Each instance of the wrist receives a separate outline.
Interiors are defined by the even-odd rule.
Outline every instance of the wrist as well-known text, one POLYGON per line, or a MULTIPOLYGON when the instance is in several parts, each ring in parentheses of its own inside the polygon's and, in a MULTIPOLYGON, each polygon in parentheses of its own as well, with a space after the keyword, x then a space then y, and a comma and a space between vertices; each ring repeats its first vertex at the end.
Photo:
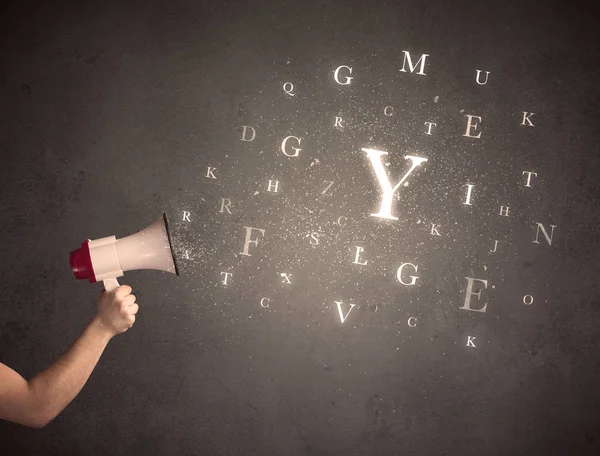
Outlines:
POLYGON ((103 324, 101 319, 97 316, 95 316, 88 326, 87 331, 91 333, 105 342, 108 343, 115 334, 111 329, 109 329, 107 325, 103 324))

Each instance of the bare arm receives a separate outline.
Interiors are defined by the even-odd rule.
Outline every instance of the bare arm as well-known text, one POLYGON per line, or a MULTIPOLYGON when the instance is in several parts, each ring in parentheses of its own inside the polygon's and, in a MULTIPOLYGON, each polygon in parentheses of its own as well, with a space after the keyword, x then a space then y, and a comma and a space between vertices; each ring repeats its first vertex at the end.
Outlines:
POLYGON ((98 312, 79 338, 74 343, 55 363, 28 382, 15 371, 0 362, 0 418, 5 419, 31 427, 43 427, 60 413, 74 398, 81 390, 92 372, 110 339, 115 335, 123 332, 133 325, 138 308, 129 286, 124 285, 109 293, 102 291, 98 301, 98 312))

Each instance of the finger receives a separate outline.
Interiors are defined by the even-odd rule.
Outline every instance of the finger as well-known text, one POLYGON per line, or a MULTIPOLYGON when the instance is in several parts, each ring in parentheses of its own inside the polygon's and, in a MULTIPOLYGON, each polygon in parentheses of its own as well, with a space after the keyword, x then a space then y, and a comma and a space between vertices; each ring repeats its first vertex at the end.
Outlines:
POLYGON ((135 304, 136 296, 132 294, 127 296, 122 300, 128 305, 132 305, 134 302, 135 304))
POLYGON ((130 306, 129 309, 131 315, 136 315, 139 310, 139 306, 138 304, 134 304, 130 306))
POLYGON ((121 285, 116 289, 115 294, 117 296, 124 297, 128 295, 132 292, 132 288, 128 285, 121 285))
POLYGON ((131 315, 130 318, 130 322, 129 327, 132 327, 135 322, 136 318, 135 315, 131 315))

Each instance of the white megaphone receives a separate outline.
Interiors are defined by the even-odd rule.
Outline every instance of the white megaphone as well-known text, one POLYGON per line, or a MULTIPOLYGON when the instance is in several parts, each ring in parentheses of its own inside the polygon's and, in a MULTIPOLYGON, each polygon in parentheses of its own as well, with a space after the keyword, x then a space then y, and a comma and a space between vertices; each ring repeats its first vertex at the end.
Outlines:
POLYGON ((92 283, 102 280, 106 291, 111 291, 120 286, 116 278, 123 276, 125 271, 140 269, 148 269, 161 270, 179 275, 171 242, 166 214, 164 212, 162 217, 150 226, 132 235, 117 240, 115 235, 94 240, 88 239, 82 243, 81 248, 70 252, 70 264, 76 279, 88 279, 92 283))

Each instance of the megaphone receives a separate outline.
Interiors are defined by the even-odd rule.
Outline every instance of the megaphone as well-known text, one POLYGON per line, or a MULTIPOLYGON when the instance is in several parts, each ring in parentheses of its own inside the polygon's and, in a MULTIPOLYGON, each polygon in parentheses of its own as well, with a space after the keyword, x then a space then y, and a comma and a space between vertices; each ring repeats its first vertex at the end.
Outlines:
POLYGON ((90 284, 102 280, 106 291, 111 291, 119 287, 118 277, 124 276, 124 271, 140 269, 148 269, 161 270, 179 275, 169 232, 167 216, 163 211, 162 217, 148 227, 132 235, 117 240, 115 235, 94 240, 88 239, 82 243, 81 248, 74 250, 70 252, 70 264, 75 277, 79 279, 89 279, 90 284))

